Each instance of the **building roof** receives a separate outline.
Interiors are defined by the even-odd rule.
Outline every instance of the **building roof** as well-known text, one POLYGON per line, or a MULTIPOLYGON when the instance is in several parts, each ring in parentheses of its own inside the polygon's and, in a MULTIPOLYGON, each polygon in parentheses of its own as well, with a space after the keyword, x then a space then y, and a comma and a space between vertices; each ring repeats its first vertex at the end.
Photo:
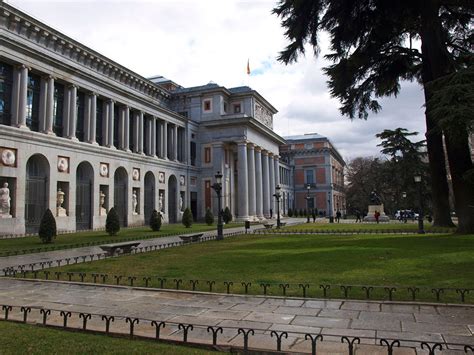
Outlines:
POLYGON ((326 139, 328 138, 317 133, 309 133, 307 134, 302 135, 284 136, 283 138, 288 141, 294 141, 309 140, 322 139, 326 139))
POLYGON ((228 91, 230 91, 232 93, 238 93, 251 92, 254 90, 247 86, 241 86, 239 87, 229 88, 228 91))

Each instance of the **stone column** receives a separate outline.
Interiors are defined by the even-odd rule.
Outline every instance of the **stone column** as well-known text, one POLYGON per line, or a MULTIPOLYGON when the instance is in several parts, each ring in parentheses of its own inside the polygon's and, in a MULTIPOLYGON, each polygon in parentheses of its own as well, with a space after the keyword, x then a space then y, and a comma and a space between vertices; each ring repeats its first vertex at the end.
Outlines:
POLYGON ((255 158, 255 153, 254 146, 251 142, 248 145, 248 206, 248 213, 251 218, 256 218, 256 189, 255 158))
POLYGON ((46 121, 45 133, 52 135, 54 135, 53 129, 53 125, 54 95, 55 90, 54 89, 54 77, 48 75, 47 80, 47 91, 46 108, 46 112, 45 110, 46 117, 45 121, 46 121))
POLYGON ((266 151, 262 151, 262 171, 263 203, 263 213, 265 218, 268 218, 270 215, 270 189, 269 174, 268 167, 269 167, 268 160, 269 162, 268 156, 268 152, 266 151))
POLYGON ((274 162, 275 180, 275 186, 278 185, 282 186, 281 185, 280 178, 280 171, 279 156, 275 155, 274 158, 274 162))
POLYGON ((108 115, 107 119, 108 123, 107 138, 107 147, 113 148, 114 146, 114 100, 110 99, 107 103, 108 109, 108 115))
POLYGON ((138 132, 139 130, 138 137, 138 152, 139 154, 143 154, 144 152, 144 146, 143 148, 144 142, 144 115, 142 111, 141 110, 138 114, 138 132))
POLYGON ((162 134, 161 121, 158 117, 156 120, 156 130, 155 134, 156 140, 156 156, 160 158, 161 158, 162 146, 162 134))
POLYGON ((258 218, 263 218, 263 197, 262 174, 262 167, 261 150, 258 146, 255 150, 255 188, 256 214, 258 218))
POLYGON ((150 133, 152 129, 151 125, 151 121, 149 117, 145 117, 145 133, 144 133, 147 137, 147 142, 145 149, 145 154, 149 156, 151 155, 151 148, 150 133))
POLYGON ((178 155, 178 126, 175 124, 173 127, 173 160, 176 161, 177 161, 178 155))
POLYGON ((239 194, 238 203, 238 215, 239 219, 244 220, 248 219, 248 174, 247 151, 247 144, 244 140, 244 142, 238 142, 238 196, 239 194))
POLYGON ((156 155, 156 124, 157 122, 156 117, 152 117, 151 120, 151 154, 154 158, 156 155))
POLYGON ((124 143, 124 150, 130 153, 130 110, 129 106, 125 106, 123 107, 124 115, 124 135, 123 139, 124 143))
POLYGON ((97 144, 96 139, 96 125, 97 99, 97 94, 93 92, 89 94, 90 111, 89 126, 89 138, 88 142, 92 144, 97 144))
POLYGON ((168 124, 165 120, 164 122, 163 131, 163 157, 164 159, 168 159, 168 124))
POLYGON ((135 153, 139 153, 139 144, 140 134, 139 136, 140 128, 140 122, 139 124, 140 118, 140 113, 136 112, 133 115, 133 123, 134 121, 133 128, 133 152, 135 153))
POLYGON ((39 132, 46 133, 46 114, 47 98, 48 86, 47 78, 45 77, 41 77, 40 82, 39 115, 39 132))
POLYGON ((29 128, 26 126, 27 104, 27 97, 28 75, 28 68, 23 65, 19 68, 20 76, 19 88, 18 103, 18 120, 17 120, 19 128, 29 128))
POLYGON ((77 86, 73 85, 70 85, 68 89, 69 93, 69 127, 68 138, 73 140, 77 140, 76 136, 77 116, 77 86))
POLYGON ((275 205, 275 199, 272 195, 276 192, 275 189, 275 183, 274 164, 274 160, 273 155, 271 152, 269 155, 269 177, 270 185, 269 183, 270 189, 270 209, 271 207, 273 213, 272 215, 274 218, 276 212, 275 205))

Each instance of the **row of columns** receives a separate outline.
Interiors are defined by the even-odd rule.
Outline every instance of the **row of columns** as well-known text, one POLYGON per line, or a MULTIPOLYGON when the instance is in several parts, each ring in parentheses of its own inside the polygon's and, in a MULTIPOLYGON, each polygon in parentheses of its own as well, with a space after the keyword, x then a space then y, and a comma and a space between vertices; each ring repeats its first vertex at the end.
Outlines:
MULTIPOLYGON (((185 162, 185 135, 183 131, 178 142, 178 129, 184 130, 184 127, 169 123, 154 116, 147 116, 141 111, 132 111, 128 105, 117 105, 113 99, 108 99, 104 102, 102 125, 103 138, 101 142, 96 142, 96 116, 98 95, 94 92, 86 93, 84 112, 84 141, 93 144, 100 144, 107 147, 113 147, 123 150, 130 151, 130 115, 133 114, 133 129, 132 136, 134 141, 133 152, 173 160, 178 160, 178 150, 182 151, 180 159, 185 162), (118 147, 114 147, 114 113, 117 108, 119 112, 119 140, 118 147), (144 134, 147 134, 147 147, 144 147, 144 134), (159 134, 157 143, 157 129, 159 134)), ((27 99, 29 68, 24 65, 14 67, 12 89, 12 125, 22 128, 27 128, 26 122, 27 112, 27 99)), ((45 76, 41 78, 40 89, 39 120, 40 124, 39 130, 44 133, 54 135, 53 125, 55 90, 55 79, 51 76, 45 76)), ((63 127, 63 136, 72 140, 78 140, 76 136, 77 118, 77 101, 78 87, 73 84, 66 86, 64 94, 63 127)))

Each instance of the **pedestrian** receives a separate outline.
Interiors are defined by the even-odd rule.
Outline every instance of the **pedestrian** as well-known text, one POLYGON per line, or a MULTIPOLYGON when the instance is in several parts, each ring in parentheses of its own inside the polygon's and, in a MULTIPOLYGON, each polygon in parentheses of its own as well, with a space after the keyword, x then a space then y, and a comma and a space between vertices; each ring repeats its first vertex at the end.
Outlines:
POLYGON ((374 214, 374 218, 375 218, 377 225, 379 222, 380 212, 376 210, 374 214))
POLYGON ((272 219, 273 213, 273 211, 270 207, 270 219, 272 219))
POLYGON ((337 223, 340 223, 341 214, 342 213, 338 210, 337 209, 336 216, 337 223))
POLYGON ((359 222, 361 223, 362 222, 361 215, 360 211, 358 210, 357 209, 355 213, 356 215, 356 221, 355 221, 356 223, 359 222))
POLYGON ((315 209, 312 210, 312 215, 313 223, 315 223, 317 214, 317 210, 315 209))

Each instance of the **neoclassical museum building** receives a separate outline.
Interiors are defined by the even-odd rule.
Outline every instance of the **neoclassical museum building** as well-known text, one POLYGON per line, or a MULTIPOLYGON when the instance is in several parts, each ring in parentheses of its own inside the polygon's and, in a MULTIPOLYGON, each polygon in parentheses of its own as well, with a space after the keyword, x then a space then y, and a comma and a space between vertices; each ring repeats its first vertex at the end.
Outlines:
POLYGON ((217 212, 217 197, 212 187, 217 172, 222 172, 222 207, 227 206, 238 220, 259 220, 276 215, 275 189, 278 184, 281 188, 280 211, 284 213, 295 204, 294 161, 280 158, 280 149, 289 143, 273 131, 273 116, 278 112, 263 96, 248 87, 226 88, 213 83, 197 87, 185 88, 160 76, 147 79, 109 59, 7 4, 0 3, 0 235, 36 233, 41 219, 47 207, 54 213, 59 231, 85 230, 103 228, 108 210, 115 205, 122 226, 144 225, 155 208, 161 212, 166 222, 177 223, 188 206, 197 220, 203 217, 208 207, 217 212))

